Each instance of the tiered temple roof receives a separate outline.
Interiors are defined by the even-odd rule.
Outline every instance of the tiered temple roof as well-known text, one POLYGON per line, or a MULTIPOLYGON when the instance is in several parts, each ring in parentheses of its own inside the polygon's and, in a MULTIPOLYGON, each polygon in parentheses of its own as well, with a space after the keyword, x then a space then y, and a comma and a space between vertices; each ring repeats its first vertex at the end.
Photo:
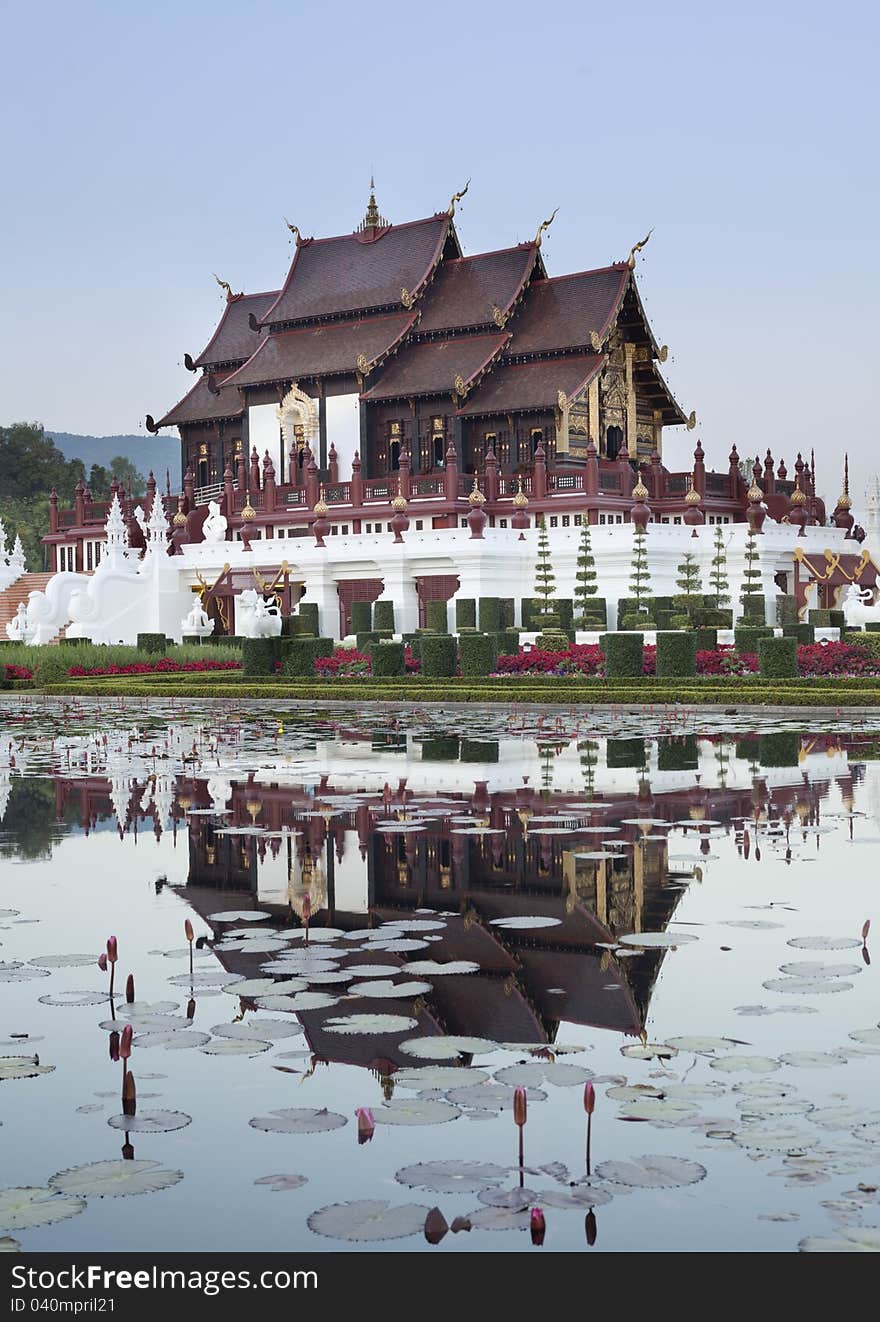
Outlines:
POLYGON ((369 367, 384 360, 410 330, 417 318, 415 312, 403 312, 373 317, 324 323, 268 335, 250 359, 229 378, 232 385, 241 386, 281 382, 334 375, 355 373, 364 360, 369 367))
POLYGON ((424 299, 417 331, 420 336, 429 333, 461 329, 490 327, 505 320, 520 298, 535 267, 539 249, 531 243, 504 250, 444 261, 424 299))
POLYGON ((456 391, 456 381, 466 389, 486 370, 510 338, 507 333, 497 331, 493 334, 482 334, 410 343, 390 362, 377 383, 366 391, 363 397, 367 400, 399 398, 417 395, 451 394, 456 391))
POLYGON ((194 368, 211 368, 216 366, 243 362, 250 357, 258 346, 265 333, 260 329, 255 331, 251 324, 251 318, 258 320, 278 297, 278 290, 251 295, 239 294, 227 299, 227 304, 220 322, 213 336, 206 347, 193 363, 194 368))
POLYGON ((205 373, 192 388, 159 422, 154 424, 154 428, 173 425, 178 426, 197 422, 240 417, 245 410, 239 391, 222 383, 229 378, 215 378, 205 373))
POLYGON ((592 354, 567 357, 561 360, 538 359, 525 362, 508 362, 502 359, 458 411, 462 416, 493 415, 556 407, 560 391, 570 399, 582 392, 601 369, 606 360, 605 356, 592 354))

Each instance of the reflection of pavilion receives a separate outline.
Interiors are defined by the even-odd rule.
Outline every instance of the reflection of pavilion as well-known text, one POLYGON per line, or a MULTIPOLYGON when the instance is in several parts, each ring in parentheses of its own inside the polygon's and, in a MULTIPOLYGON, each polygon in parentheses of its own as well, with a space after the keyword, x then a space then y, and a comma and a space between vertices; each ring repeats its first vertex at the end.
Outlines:
MULTIPOLYGON (((757 740, 753 748, 733 747, 712 789, 694 773, 647 777, 645 763, 630 761, 632 788, 621 783, 620 767, 589 767, 591 796, 568 784, 558 793, 494 776, 492 759, 455 766, 454 789, 431 793, 431 759, 421 758, 422 787, 415 793, 406 774, 378 788, 353 785, 350 772, 336 777, 331 744, 321 750, 326 772, 308 789, 264 772, 230 784, 222 806, 204 778, 178 778, 174 787, 173 826, 189 843, 186 901, 205 918, 218 909, 266 908, 282 921, 299 925, 308 894, 313 921, 347 930, 410 916, 422 908, 449 915, 439 939, 410 954, 353 949, 354 962, 402 966, 409 960, 473 960, 479 973, 433 977, 431 993, 413 1003, 361 998, 358 1013, 412 1013, 423 1035, 450 1033, 529 1043, 553 1042, 564 1021, 635 1035, 642 1031, 664 952, 656 950, 618 959, 609 948, 625 932, 666 930, 694 865, 670 863, 666 824, 687 823, 675 846, 691 847, 695 860, 710 849, 710 831, 734 832, 739 822, 789 818, 794 825, 817 823, 832 782, 849 804, 860 768, 850 766, 836 742, 811 741, 810 776, 795 752, 792 765, 761 767, 757 740), (499 928, 493 921, 538 916, 562 920, 552 928, 499 928)), ((323 1058, 376 1066, 377 1039, 329 1034, 323 1025, 341 1011, 336 1007, 299 1013, 314 1053, 323 1058)), ((58 806, 79 793, 84 824, 110 808, 110 783, 57 781, 58 806)), ((146 786, 132 785, 127 809, 112 796, 124 830, 153 819, 146 786)), ((216 953, 232 976, 262 976, 266 955, 219 949, 216 953)), ((414 1063, 380 1038, 384 1067, 414 1063)), ((714 752, 709 740, 701 742, 701 766, 714 752)))

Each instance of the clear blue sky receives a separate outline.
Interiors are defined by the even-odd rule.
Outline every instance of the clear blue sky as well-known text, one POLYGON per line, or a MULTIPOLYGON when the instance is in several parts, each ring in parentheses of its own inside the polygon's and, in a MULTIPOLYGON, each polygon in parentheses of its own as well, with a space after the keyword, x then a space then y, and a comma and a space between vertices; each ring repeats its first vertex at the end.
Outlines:
POLYGON ((667 461, 682 467, 699 433, 712 466, 723 468, 733 439, 743 453, 817 451, 820 485, 836 496, 844 447, 850 450, 857 496, 876 460, 877 152, 878 6, 870 3, 593 3, 465 3, 301 4, 290 0, 19 3, 1 0, 4 41, 0 67, 3 202, 0 208, 0 421, 40 420, 50 428, 97 434, 142 431, 145 412, 159 416, 192 384, 181 357, 204 347, 223 305, 212 271, 247 291, 278 287, 293 253, 282 214, 315 236, 350 231, 363 213, 372 168, 382 211, 394 222, 431 214, 472 178, 457 224, 467 253, 524 241, 557 204, 561 210, 543 248, 552 274, 619 260, 653 226, 637 275, 658 340, 669 344, 668 379, 685 410, 697 409, 698 433, 668 433, 667 461))

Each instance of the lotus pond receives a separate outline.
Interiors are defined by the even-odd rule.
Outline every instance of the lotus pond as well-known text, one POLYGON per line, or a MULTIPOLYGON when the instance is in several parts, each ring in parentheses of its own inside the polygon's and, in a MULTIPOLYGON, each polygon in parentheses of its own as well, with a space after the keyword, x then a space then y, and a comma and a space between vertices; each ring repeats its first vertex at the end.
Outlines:
POLYGON ((0 1238, 9 1251, 395 1251, 421 1253, 578 1251, 864 1251, 880 1249, 880 1000, 870 921, 880 931, 880 736, 864 718, 783 720, 749 714, 484 710, 302 709, 178 701, 96 703, 20 696, 0 714, 0 1238))

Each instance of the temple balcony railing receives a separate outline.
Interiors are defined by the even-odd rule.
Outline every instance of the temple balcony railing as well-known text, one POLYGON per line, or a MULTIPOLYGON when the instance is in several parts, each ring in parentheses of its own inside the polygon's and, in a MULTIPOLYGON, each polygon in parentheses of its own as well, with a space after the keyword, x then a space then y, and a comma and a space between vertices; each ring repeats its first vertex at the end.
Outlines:
POLYGON ((576 472, 551 472, 547 474, 547 483, 548 491, 555 491, 569 493, 581 492, 585 490, 585 474, 581 471, 576 472))
MULTIPOLYGON (((519 484, 520 480, 519 475, 510 475, 499 476, 499 496, 514 496, 519 489, 519 484)), ((525 494, 531 494, 532 490, 532 475, 522 475, 522 489, 525 494)))
POLYGON ((263 506, 263 492, 259 490, 249 491, 246 489, 242 491, 235 491, 233 503, 236 511, 242 510, 248 501, 253 509, 261 509, 263 506))
POLYGON ((607 493, 621 493, 622 489, 621 484, 621 477, 619 473, 600 469, 599 474, 599 486, 600 492, 607 493))
MULTIPOLYGON (((223 499, 225 489, 223 482, 194 488, 194 504, 197 506, 207 505, 211 500, 218 501, 223 499)), ((233 490, 237 490, 237 483, 233 483, 233 490)))
POLYGON ((444 497, 445 491, 445 482, 443 477, 419 477, 411 480, 410 489, 411 498, 415 499, 436 496, 444 497))
POLYGON ((351 482, 326 484, 323 489, 323 497, 326 503, 331 505, 336 504, 351 504, 351 482))

